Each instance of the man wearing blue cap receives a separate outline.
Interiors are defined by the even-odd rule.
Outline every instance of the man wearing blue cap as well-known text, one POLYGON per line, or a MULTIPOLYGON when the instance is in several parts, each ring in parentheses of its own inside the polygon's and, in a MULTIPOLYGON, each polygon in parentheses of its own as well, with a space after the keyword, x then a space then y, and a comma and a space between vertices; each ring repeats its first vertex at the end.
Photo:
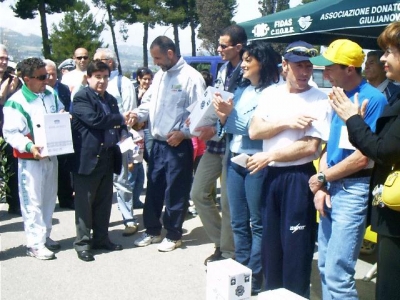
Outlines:
MULTIPOLYGON (((354 276, 356 263, 365 231, 369 185, 373 164, 368 158, 350 144, 346 124, 337 114, 333 113, 326 150, 322 155, 320 161, 319 173, 311 177, 309 181, 310 188, 315 195, 314 200, 315 206, 321 216, 319 225, 318 238, 318 265, 321 277, 323 300, 338 299, 354 300, 358 299, 354 276)), ((324 75, 331 83, 333 87, 333 92, 349 98, 353 101, 357 94, 360 104, 368 98, 368 104, 365 110, 364 121, 375 131, 376 122, 387 102, 384 95, 380 91, 369 84, 362 78, 361 69, 365 56, 364 52, 358 44, 346 39, 338 39, 330 44, 326 51, 322 55, 309 59, 315 65, 325 66, 324 75)))
POLYGON ((304 297, 309 298, 310 288, 311 264, 314 250, 316 230, 316 213, 313 201, 313 194, 308 188, 308 178, 316 172, 312 162, 320 154, 321 142, 328 138, 330 114, 326 95, 308 84, 313 72, 313 66, 310 61, 310 57, 316 56, 318 52, 309 44, 302 41, 292 42, 286 49, 282 65, 283 71, 286 75, 286 84, 271 86, 263 91, 263 99, 257 107, 253 117, 249 132, 252 139, 263 139, 263 152, 257 153, 248 159, 247 166, 253 173, 264 169, 263 211, 262 262, 266 283, 266 290, 285 288, 304 297))

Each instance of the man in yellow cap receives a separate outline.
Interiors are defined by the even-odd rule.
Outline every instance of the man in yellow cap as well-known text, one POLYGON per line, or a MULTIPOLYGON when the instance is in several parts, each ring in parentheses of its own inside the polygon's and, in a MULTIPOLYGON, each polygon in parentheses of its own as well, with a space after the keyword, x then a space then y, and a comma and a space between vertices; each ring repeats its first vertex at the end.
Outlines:
MULTIPOLYGON (((314 193, 314 203, 321 216, 319 225, 318 240, 318 249, 319 253, 318 266, 321 273, 323 300, 338 299, 354 300, 358 298, 354 278, 355 266, 364 235, 368 202, 368 191, 373 162, 352 146, 348 139, 346 124, 339 118, 337 114, 333 112, 329 138, 320 160, 319 173, 311 177, 309 181, 310 188, 314 193)), ((325 66, 324 75, 331 83, 335 93, 342 91, 352 102, 358 93, 359 104, 368 98, 368 103, 364 117, 365 122, 374 130, 378 118, 387 102, 384 95, 362 78, 361 71, 365 55, 359 45, 349 40, 339 39, 330 44, 327 50, 322 55, 309 59, 315 65, 325 66)))

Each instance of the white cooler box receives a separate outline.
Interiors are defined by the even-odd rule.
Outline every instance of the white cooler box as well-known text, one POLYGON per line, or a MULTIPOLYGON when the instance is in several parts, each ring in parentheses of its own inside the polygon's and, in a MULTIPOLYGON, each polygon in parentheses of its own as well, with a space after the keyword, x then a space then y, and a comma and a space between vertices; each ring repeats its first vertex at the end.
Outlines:
POLYGON ((231 259, 226 259, 224 260, 212 262, 207 264, 207 300, 238 300, 251 299, 251 288, 252 270, 231 259))
POLYGON ((286 289, 282 288, 278 289, 277 289, 264 292, 258 294, 258 300, 307 300, 307 299, 296 294, 286 289))

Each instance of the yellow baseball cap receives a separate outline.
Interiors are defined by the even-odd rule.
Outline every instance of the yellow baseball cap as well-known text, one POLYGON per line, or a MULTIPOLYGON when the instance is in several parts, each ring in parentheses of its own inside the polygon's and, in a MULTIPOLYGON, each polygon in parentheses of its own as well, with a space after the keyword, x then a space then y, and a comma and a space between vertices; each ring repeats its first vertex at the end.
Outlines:
POLYGON ((338 39, 331 43, 324 53, 318 56, 310 58, 311 63, 315 65, 322 66, 329 66, 335 64, 340 64, 348 66, 361 67, 364 61, 365 55, 362 48, 358 44, 347 39, 338 39))

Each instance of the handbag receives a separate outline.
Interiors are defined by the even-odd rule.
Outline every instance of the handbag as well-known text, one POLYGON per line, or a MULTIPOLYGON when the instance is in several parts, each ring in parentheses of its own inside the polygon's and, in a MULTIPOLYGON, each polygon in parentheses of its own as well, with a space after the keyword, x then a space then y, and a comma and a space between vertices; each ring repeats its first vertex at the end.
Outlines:
POLYGON ((395 168, 393 167, 391 172, 386 179, 386 180, 383 187, 381 200, 384 205, 391 209, 396 211, 400 211, 400 170, 392 170, 395 168))

